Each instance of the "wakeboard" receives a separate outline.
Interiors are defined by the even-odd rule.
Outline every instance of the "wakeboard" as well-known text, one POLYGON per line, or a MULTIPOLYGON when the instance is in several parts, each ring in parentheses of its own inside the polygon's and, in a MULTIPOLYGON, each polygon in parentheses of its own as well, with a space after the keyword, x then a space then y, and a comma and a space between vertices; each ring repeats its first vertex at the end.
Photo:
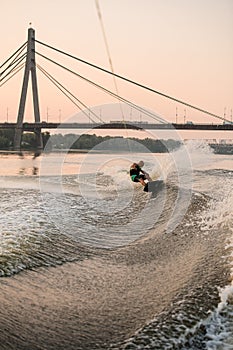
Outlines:
POLYGON ((164 184, 163 180, 157 180, 155 181, 151 181, 146 184, 144 188, 144 191, 147 192, 157 193, 159 191, 163 188, 164 184))

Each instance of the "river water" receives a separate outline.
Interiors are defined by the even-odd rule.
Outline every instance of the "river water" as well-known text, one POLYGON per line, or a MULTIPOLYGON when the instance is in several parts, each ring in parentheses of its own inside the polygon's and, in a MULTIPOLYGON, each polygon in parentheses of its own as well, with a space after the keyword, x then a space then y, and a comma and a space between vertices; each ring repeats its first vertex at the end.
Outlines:
POLYGON ((129 152, 119 153, 104 152, 96 149, 88 153, 44 153, 38 158, 29 153, 19 155, 4 153, 0 155, 1 164, 0 175, 1 210, 0 233, 0 350, 18 349, 84 349, 183 349, 233 349, 233 267, 232 192, 233 179, 232 156, 215 155, 203 141, 188 141, 186 146, 169 154, 153 154, 144 150, 140 153, 129 152), (140 185, 131 183, 128 172, 130 163, 144 159, 146 169, 154 179, 162 179, 165 185, 155 194, 144 193, 140 185))

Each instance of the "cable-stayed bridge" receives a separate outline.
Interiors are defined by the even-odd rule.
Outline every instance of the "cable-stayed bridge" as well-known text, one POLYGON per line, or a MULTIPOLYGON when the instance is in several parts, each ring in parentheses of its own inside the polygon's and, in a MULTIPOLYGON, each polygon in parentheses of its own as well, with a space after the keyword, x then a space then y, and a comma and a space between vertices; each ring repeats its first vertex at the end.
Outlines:
POLYGON ((172 129, 189 130, 233 130, 233 123, 225 118, 193 105, 163 93, 152 88, 131 80, 125 77, 81 59, 38 40, 35 37, 35 30, 32 28, 28 28, 28 40, 15 51, 0 67, 0 87, 1 87, 24 68, 24 76, 17 118, 16 123, 0 123, 0 129, 15 129, 14 144, 14 149, 19 150, 21 145, 22 132, 26 131, 35 132, 38 148, 43 148, 41 131, 45 129, 52 129, 56 128, 65 129, 134 129, 138 130, 157 129, 168 130, 172 129), (83 63, 104 73, 127 82, 147 91, 151 92, 167 99, 198 111, 202 113, 217 119, 218 123, 207 124, 188 122, 190 123, 170 123, 165 120, 154 113, 149 111, 106 88, 87 78, 65 66, 44 55, 36 49, 36 43, 69 58, 83 63), (132 122, 125 120, 122 113, 122 120, 115 122, 106 122, 79 99, 40 65, 36 63, 36 55, 69 72, 109 95, 126 104, 132 108, 147 116, 152 122, 132 122), (61 91, 87 118, 90 121, 86 123, 55 123, 41 122, 39 103, 39 97, 37 83, 37 69, 61 91), (35 122, 30 123, 24 122, 24 115, 29 79, 31 73, 33 105, 35 122))
MULTIPOLYGON (((172 123, 161 123, 135 122, 131 123, 130 121, 117 121, 119 122, 101 123, 57 123, 49 122, 31 123, 25 122, 22 126, 23 131, 35 132, 35 130, 52 129, 88 129, 86 130, 95 129, 121 129, 144 130, 155 130, 153 129, 168 130, 176 129, 183 130, 213 130, 218 131, 229 130, 233 130, 233 124, 198 124, 188 123, 184 124, 172 123)), ((0 129, 8 129, 17 128, 17 123, 0 123, 0 129)))

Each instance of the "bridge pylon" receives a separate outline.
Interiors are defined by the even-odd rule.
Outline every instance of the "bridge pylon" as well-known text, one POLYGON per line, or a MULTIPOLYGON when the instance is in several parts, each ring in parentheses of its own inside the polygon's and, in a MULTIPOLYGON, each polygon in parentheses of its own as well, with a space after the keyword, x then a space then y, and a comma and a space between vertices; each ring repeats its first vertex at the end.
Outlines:
MULTIPOLYGON (((31 74, 32 91, 33 97, 34 117, 36 123, 40 123, 40 116, 39 103, 37 81, 36 69, 35 50, 35 31, 33 28, 29 28, 28 31, 27 52, 25 68, 22 88, 20 101, 17 120, 17 125, 15 130, 14 143, 14 150, 20 150, 21 146, 21 142, 23 131, 23 122, 27 93, 29 78, 30 72, 31 74)), ((38 149, 43 149, 43 142, 41 133, 41 129, 35 129, 36 140, 38 149)))

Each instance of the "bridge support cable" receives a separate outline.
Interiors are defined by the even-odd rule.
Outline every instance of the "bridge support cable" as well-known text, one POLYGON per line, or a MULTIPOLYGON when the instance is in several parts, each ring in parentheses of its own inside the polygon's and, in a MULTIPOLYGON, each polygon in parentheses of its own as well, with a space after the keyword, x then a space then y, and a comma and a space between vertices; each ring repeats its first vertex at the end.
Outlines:
POLYGON ((19 54, 24 50, 27 44, 27 41, 19 47, 2 65, 0 65, 0 69, 8 62, 19 52, 19 54))
MULTIPOLYGON (((14 69, 12 72, 11 76, 2 83, 0 84, 0 88, 1 87, 8 81, 15 76, 18 72, 22 70, 22 69, 25 65, 25 63, 22 63, 19 67, 14 69)), ((0 79, 0 83, 2 80, 4 79, 0 79)))
POLYGON ((118 78, 136 86, 161 96, 171 100, 175 102, 186 106, 192 109, 196 110, 205 114, 224 121, 227 122, 231 123, 231 121, 225 119, 225 118, 213 113, 206 110, 193 105, 184 101, 161 92, 150 87, 137 82, 118 74, 112 72, 102 67, 100 67, 92 63, 65 52, 50 45, 45 43, 38 40, 36 40, 36 42, 44 46, 62 54, 67 56, 92 67, 108 74, 113 75, 118 78))
MULTIPOLYGON (((39 103, 37 83, 36 69, 35 50, 35 33, 34 29, 30 28, 28 29, 27 52, 26 61, 24 73, 23 83, 18 113, 17 122, 17 126, 15 131, 14 144, 14 149, 19 150, 21 145, 21 141, 23 130, 23 122, 26 100, 30 72, 31 73, 32 91, 33 98, 34 116, 36 123, 40 123, 40 118, 39 103)), ((37 129, 35 132, 37 147, 41 150, 43 147, 43 142, 41 133, 41 129, 37 129)))
MULTIPOLYGON (((104 41, 106 50, 108 57, 109 63, 111 70, 112 73, 114 73, 113 62, 111 56, 106 34, 103 21, 100 7, 99 2, 98 0, 95 0, 96 7, 99 20, 101 28, 104 41)), ((129 150, 130 151, 132 151, 130 145, 127 127, 125 119, 123 110, 122 105, 123 104, 119 103, 122 119, 125 129, 127 137, 127 142, 129 150)), ((112 75, 113 79, 116 93, 117 96, 119 96, 119 92, 117 82, 116 76, 114 74, 112 75)), ((120 100, 118 97, 118 102, 120 102, 120 100)))
POLYGON ((14 58, 10 64, 1 72, 0 73, 0 77, 9 69, 19 61, 21 62, 23 58, 24 59, 26 56, 26 52, 24 53, 20 56, 21 52, 21 50, 19 54, 18 52, 18 55, 15 57, 14 58))
POLYGON ((36 52, 37 54, 55 64, 73 74, 77 76, 83 80, 96 87, 97 88, 101 89, 101 90, 119 100, 127 104, 131 107, 145 114, 151 118, 161 123, 166 124, 168 123, 165 120, 151 112, 148 111, 142 107, 139 106, 120 96, 98 84, 84 77, 78 73, 73 71, 68 68, 49 58, 38 52, 36 52))
POLYGON ((57 87, 67 98, 69 98, 72 103, 76 105, 83 114, 87 116, 89 120, 90 120, 94 123, 96 123, 96 121, 91 118, 90 115, 85 112, 82 108, 83 107, 89 111, 89 113, 96 117, 101 123, 104 123, 104 121, 97 115, 86 105, 82 102, 65 87, 59 82, 50 74, 43 68, 39 65, 37 64, 38 69, 57 87), (81 107, 72 99, 72 98, 73 98, 77 101, 83 106, 81 107))
MULTIPOLYGON (((10 71, 9 71, 1 78, 0 78, 0 82, 1 82, 9 75, 17 69, 18 67, 25 58, 26 56, 26 54, 24 54, 18 58, 14 63, 14 66, 13 64, 10 66, 13 66, 10 71)), ((6 72, 6 70, 10 68, 9 66, 7 69, 5 69, 1 74, 0 72, 0 77, 6 72)))
POLYGON ((63 65, 36 51, 36 55, 37 54, 50 62, 55 64, 69 72, 73 74, 92 85, 119 100, 120 100, 128 105, 133 108, 141 112, 160 123, 166 124, 167 122, 163 119, 141 107, 137 105, 107 89, 94 82, 71 70, 63 65))
MULTIPOLYGON (((107 54, 109 62, 110 68, 111 68, 111 72, 114 73, 113 62, 111 56, 109 47, 107 37, 105 30, 102 16, 100 7, 99 2, 98 0, 95 0, 96 7, 99 20, 101 28, 104 41, 107 54)), ((119 89, 118 91, 117 81, 115 76, 113 73, 113 78, 116 94, 119 95, 119 89)), ((122 118, 122 120, 125 121, 123 109, 120 103, 120 107, 122 118)))

